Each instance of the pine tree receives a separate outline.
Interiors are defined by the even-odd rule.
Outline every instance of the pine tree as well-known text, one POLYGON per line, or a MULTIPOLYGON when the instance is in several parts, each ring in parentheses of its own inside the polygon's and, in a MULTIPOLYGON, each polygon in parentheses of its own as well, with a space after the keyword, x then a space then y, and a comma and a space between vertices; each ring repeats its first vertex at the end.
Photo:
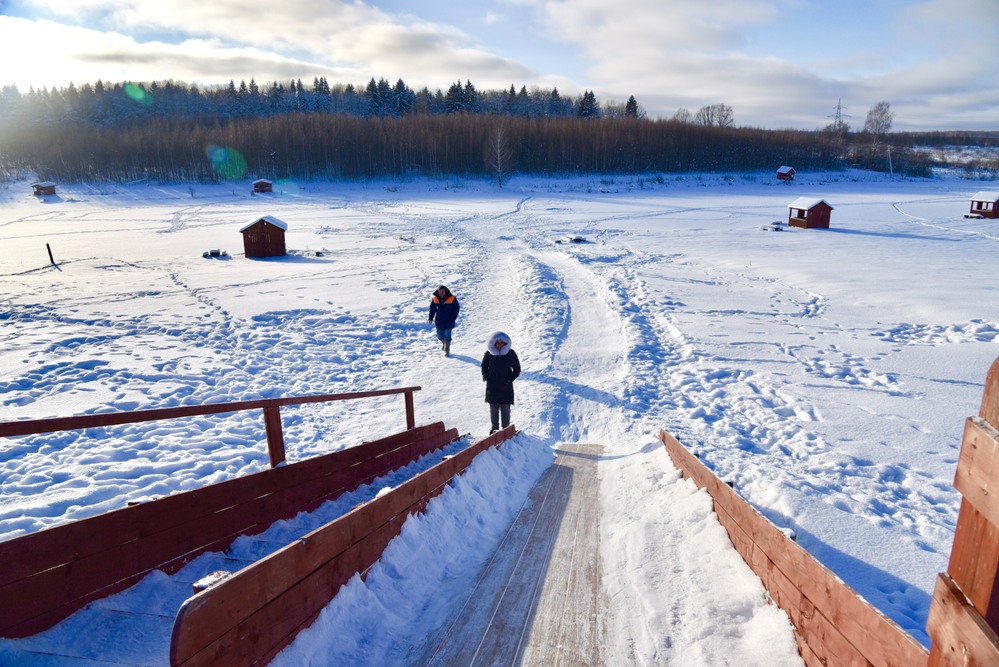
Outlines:
POLYGON ((625 116, 631 118, 638 118, 639 113, 638 104, 634 96, 630 96, 625 106, 625 116))
POLYGON ((599 107, 595 95, 592 91, 586 90, 578 102, 577 111, 577 115, 584 118, 599 117, 600 113, 599 107))

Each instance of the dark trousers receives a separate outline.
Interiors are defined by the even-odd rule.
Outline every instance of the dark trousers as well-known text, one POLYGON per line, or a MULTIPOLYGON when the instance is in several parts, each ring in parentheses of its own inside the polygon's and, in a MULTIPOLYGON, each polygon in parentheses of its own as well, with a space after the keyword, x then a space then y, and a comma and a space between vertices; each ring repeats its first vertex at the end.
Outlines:
POLYGON ((511 404, 498 404, 490 403, 490 417, 492 430, 498 430, 502 428, 509 426, 510 420, 511 404))

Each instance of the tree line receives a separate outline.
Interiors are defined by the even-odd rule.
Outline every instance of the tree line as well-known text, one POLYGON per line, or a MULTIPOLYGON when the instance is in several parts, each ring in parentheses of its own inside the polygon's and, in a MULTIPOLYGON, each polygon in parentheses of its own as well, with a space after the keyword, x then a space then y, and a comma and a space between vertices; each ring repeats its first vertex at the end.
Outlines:
MULTIPOLYGON (((718 103, 665 120, 648 120, 633 96, 623 105, 601 104, 590 90, 572 100, 554 89, 479 91, 470 81, 454 83, 446 92, 413 91, 401 79, 393 85, 373 78, 362 91, 316 78, 310 88, 295 80, 287 86, 276 83, 262 89, 253 82, 208 89, 173 83, 91 85, 23 94, 11 87, 0 89, 0 176, 10 179, 29 177, 58 181, 107 180, 213 181, 250 178, 269 179, 491 176, 502 180, 514 172, 539 174, 630 173, 772 170, 784 163, 810 170, 839 168, 851 161, 879 162, 878 147, 860 149, 843 133, 829 131, 773 130, 734 127, 732 107, 718 103)), ((899 173, 907 169, 904 147, 893 148, 899 173)), ((909 170, 924 168, 915 160, 909 160, 909 170)))
POLYGON ((443 115, 459 113, 499 114, 520 117, 638 117, 642 112, 633 95, 623 104, 608 103, 600 106, 593 91, 586 91, 576 98, 565 97, 555 88, 548 90, 523 86, 518 90, 511 84, 510 90, 478 90, 470 81, 453 83, 446 91, 413 90, 401 78, 391 85, 385 78, 372 79, 361 90, 350 84, 330 85, 326 78, 315 78, 311 86, 306 86, 300 79, 261 87, 253 80, 206 88, 177 82, 125 83, 106 84, 102 81, 58 89, 30 90, 23 95, 15 86, 0 87, 0 120, 17 122, 26 119, 45 123, 69 120, 105 127, 109 127, 157 117, 216 118, 222 120, 299 113, 317 113, 358 116, 400 117, 408 115, 443 115))
POLYGON ((3 132, 0 171, 11 178, 36 176, 44 180, 61 181, 106 180, 215 181, 245 178, 294 179, 317 178, 342 179, 478 176, 502 177, 513 172, 538 174, 637 173, 775 169, 786 162, 800 169, 830 169, 839 165, 835 146, 808 132, 708 127, 668 121, 640 121, 624 118, 533 118, 461 114, 444 116, 364 117, 293 112, 285 115, 210 121, 188 118, 158 118, 128 126, 105 128, 81 124, 37 126, 27 131, 3 132))

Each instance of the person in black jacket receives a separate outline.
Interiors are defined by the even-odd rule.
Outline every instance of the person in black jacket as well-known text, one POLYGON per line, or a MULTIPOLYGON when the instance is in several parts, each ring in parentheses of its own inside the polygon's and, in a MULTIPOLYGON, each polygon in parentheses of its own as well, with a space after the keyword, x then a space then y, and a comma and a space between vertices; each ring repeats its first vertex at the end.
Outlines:
POLYGON ((457 299, 446 286, 440 285, 431 298, 428 323, 435 323, 437 336, 441 343, 445 356, 450 356, 450 348, 452 337, 452 331, 459 313, 460 305, 457 299))
POLYGON ((514 393, 513 382, 521 373, 520 361, 516 353, 512 348, 510 336, 502 332, 496 332, 490 338, 481 363, 482 378, 486 383, 485 400, 490 406, 491 434, 510 425, 510 408, 514 403, 514 393))

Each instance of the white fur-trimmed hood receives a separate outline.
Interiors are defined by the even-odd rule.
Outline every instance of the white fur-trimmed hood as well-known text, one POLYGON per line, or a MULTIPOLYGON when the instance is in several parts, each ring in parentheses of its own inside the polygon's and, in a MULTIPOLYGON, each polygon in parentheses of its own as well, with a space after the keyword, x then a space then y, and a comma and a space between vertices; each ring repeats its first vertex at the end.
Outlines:
POLYGON ((496 332, 491 335, 487 344, 487 351, 494 356, 502 356, 507 354, 511 348, 511 339, 505 332, 496 332), (505 344, 501 350, 499 350, 495 347, 495 343, 499 340, 503 340, 505 344))

